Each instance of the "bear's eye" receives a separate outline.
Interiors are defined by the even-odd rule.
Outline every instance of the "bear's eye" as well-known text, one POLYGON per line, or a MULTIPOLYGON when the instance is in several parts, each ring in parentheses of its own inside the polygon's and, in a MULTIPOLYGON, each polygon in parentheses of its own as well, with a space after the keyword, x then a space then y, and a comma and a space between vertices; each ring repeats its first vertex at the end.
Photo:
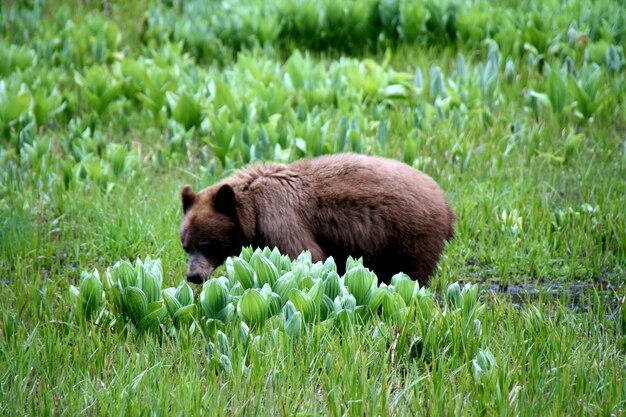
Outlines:
POLYGON ((209 250, 210 246, 210 242, 208 241, 202 241, 198 243, 197 247, 199 251, 204 252, 209 250))
POLYGON ((188 253, 189 253, 189 250, 188 246, 184 245, 183 246, 183 250, 188 253))

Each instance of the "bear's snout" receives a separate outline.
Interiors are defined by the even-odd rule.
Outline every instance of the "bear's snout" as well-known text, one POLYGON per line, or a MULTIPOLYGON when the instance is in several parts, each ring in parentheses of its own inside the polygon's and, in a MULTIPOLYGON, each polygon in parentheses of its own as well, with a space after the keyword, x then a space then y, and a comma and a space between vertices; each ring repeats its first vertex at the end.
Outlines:
POLYGON ((203 282, 210 277, 215 267, 210 264, 205 257, 201 254, 190 254, 189 261, 187 271, 187 281, 197 284, 199 284, 203 282))

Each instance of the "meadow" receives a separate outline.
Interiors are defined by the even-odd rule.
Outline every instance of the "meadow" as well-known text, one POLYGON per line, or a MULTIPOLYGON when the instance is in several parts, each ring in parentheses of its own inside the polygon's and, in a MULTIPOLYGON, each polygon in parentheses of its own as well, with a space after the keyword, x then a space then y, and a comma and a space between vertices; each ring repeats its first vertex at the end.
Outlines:
POLYGON ((626 11, 620 1, 600 0, 544 1, 362 0, 136 1, 4 2, 0 7, 0 409, 2 415, 476 415, 622 415, 626 413, 626 57, 626 11), (398 159, 432 176, 446 192, 458 218, 455 239, 449 243, 430 286, 421 288, 401 274, 385 286, 357 259, 350 259, 346 274, 340 277, 333 262, 314 264, 307 253, 292 261, 270 248, 244 248, 201 287, 184 282, 187 259, 177 235, 182 217, 180 191, 185 183, 201 190, 250 162, 285 161, 338 152, 354 152, 398 159))

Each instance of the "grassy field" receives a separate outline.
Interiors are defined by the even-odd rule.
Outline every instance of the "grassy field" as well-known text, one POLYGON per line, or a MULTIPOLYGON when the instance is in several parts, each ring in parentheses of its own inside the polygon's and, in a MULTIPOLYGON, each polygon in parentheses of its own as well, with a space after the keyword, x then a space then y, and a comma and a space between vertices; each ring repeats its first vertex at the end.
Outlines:
POLYGON ((285 0, 214 2, 32 2, 4 2, 0 14, 0 415, 184 415, 623 415, 626 411, 626 315, 624 281, 626 266, 626 13, 619 1, 526 2, 374 0, 342 1, 285 0), (292 161, 304 157, 350 151, 399 159, 433 176, 447 193, 458 218, 457 232, 427 290, 400 283, 359 289, 347 275, 331 282, 332 265, 314 266, 305 257, 282 267, 277 257, 242 255, 258 275, 251 283, 230 263, 218 285, 188 288, 183 281, 187 259, 177 236, 182 214, 179 190, 187 183, 200 190, 252 161, 292 161), (145 281, 117 281, 116 261, 143 259, 160 259, 153 271, 158 290, 149 290, 145 281), (127 301, 127 287, 140 288, 154 304, 137 317, 127 301), (209 290, 227 293, 223 311, 209 306, 209 290), (534 296, 511 300, 509 289, 539 288, 534 296), (246 310, 256 296, 267 311, 260 319, 246 310), (259 258, 276 260, 276 273, 258 270, 259 258), (86 297, 89 284, 105 297, 100 301, 86 297), (286 276, 294 277, 295 287, 280 291, 286 276), (141 319, 151 312, 157 319, 149 325, 141 319), (460 290, 454 283, 474 283, 460 290))

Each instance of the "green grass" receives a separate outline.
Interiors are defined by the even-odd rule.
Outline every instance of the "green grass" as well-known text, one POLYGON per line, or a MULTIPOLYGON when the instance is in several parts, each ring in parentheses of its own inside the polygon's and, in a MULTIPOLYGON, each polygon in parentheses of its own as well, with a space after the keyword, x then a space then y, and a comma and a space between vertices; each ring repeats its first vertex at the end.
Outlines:
POLYGON ((421 415, 442 414, 537 415, 620 414, 624 407, 623 351, 613 332, 614 319, 603 302, 586 312, 575 313, 562 306, 544 301, 520 310, 500 301, 493 304, 482 315, 482 338, 489 346, 479 346, 471 336, 475 331, 472 324, 467 339, 456 334, 447 340, 435 330, 440 324, 434 323, 426 334, 413 321, 413 317, 375 334, 373 324, 341 331, 316 326, 307 337, 295 342, 281 332, 268 334, 247 346, 239 342, 234 329, 226 329, 231 345, 232 373, 221 371, 207 352, 207 341, 199 335, 172 339, 151 334, 136 336, 99 327, 71 323, 69 310, 57 311, 55 320, 46 319, 44 313, 40 323, 30 328, 3 318, 5 337, 3 344, 3 407, 6 413, 50 414, 54 413, 123 414, 153 413, 162 414, 195 413, 200 408, 218 415, 292 415, 296 414, 363 415, 421 415), (495 357, 495 366, 487 376, 476 377, 470 352, 487 348, 495 357), (436 345, 417 355, 410 350, 412 337, 418 334, 436 338, 436 345))
MULTIPOLYGON (((57 2, 7 5, 0 10, 0 410, 1 414, 188 414, 200 409, 219 415, 621 415, 626 409, 624 275, 626 268, 626 123, 623 13, 616 2, 600 2, 594 10, 583 0, 570 7, 480 3, 458 9, 460 36, 441 38, 433 20, 424 24, 410 40, 396 34, 406 23, 372 24, 367 42, 337 43, 338 33, 309 40, 282 20, 282 36, 265 39, 262 30, 243 38, 229 30, 250 20, 242 8, 225 15, 222 27, 206 24, 193 1, 188 11, 149 1, 122 6, 113 1, 107 16, 100 2, 80 1, 73 9, 57 2), (224 328, 231 346, 232 373, 221 371, 207 351, 212 334, 139 334, 128 327, 80 321, 71 305, 69 286, 78 284, 81 271, 103 271, 120 259, 153 256, 163 260, 164 287, 177 285, 185 274, 186 258, 178 239, 181 186, 205 187, 253 160, 291 161, 307 156, 344 151, 381 155, 405 161, 434 177, 447 193, 458 218, 456 239, 449 244, 430 288, 439 295, 454 281, 503 284, 587 284, 597 289, 584 292, 578 301, 542 294, 518 309, 505 295, 480 292, 486 307, 480 321, 481 333, 447 337, 445 315, 424 327, 412 309, 405 322, 379 324, 379 318, 341 331, 317 324, 301 340, 292 340, 273 323, 254 333, 259 338, 250 344, 239 342, 235 324, 224 328), (475 377, 472 360, 487 347, 498 364, 488 377, 475 377), (571 21, 589 40, 588 51, 581 42, 566 40, 571 21), (420 356, 411 351, 411 341, 418 336, 430 341, 420 356), (477 32, 463 33, 463 17, 475 18, 477 32), (496 39, 497 49, 483 39, 486 32, 496 39), (583 103, 576 86, 586 89, 589 99, 583 103), (445 92, 433 81, 440 71, 445 92), (545 40, 532 27, 549 34, 545 40)), ((293 1, 263 3, 271 18, 287 14, 293 1)), ((430 1, 429 5, 447 10, 449 2, 430 1)))

